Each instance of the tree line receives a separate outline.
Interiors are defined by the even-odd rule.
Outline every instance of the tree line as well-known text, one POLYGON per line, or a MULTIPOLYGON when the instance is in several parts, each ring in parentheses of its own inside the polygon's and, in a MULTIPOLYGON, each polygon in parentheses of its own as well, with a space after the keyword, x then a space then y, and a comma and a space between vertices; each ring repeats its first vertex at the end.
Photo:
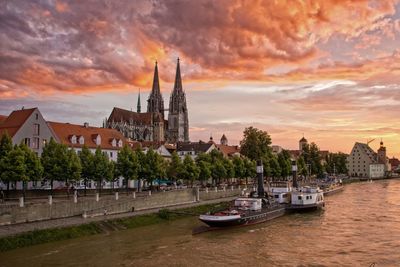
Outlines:
MULTIPOLYGON (((267 132, 258 129, 253 127, 249 127, 244 130, 244 137, 240 144, 241 144, 241 154, 252 160, 262 159, 264 170, 264 176, 274 179, 286 179, 292 174, 292 161, 291 156, 288 151, 284 150, 278 154, 272 153, 271 143, 271 139, 267 132)), ((347 155, 343 153, 328 153, 327 158, 322 158, 319 147, 314 143, 304 145, 296 161, 297 169, 297 174, 304 177, 309 176, 313 176, 322 177, 326 174, 347 174, 348 170, 346 165, 347 155)))
POLYGON ((52 191, 54 181, 64 182, 67 186, 79 181, 84 181, 85 189, 89 181, 95 181, 100 192, 104 181, 113 184, 119 177, 123 177, 126 188, 128 190, 130 180, 138 180, 140 185, 143 180, 152 185, 155 180, 165 179, 173 182, 182 181, 192 186, 196 180, 203 184, 210 179, 214 185, 231 178, 246 179, 255 177, 255 161, 237 156, 230 159, 225 158, 221 152, 214 150, 209 154, 199 154, 195 161, 190 155, 186 155, 183 160, 174 151, 169 162, 151 148, 145 154, 141 149, 133 150, 126 144, 118 153, 117 161, 110 161, 107 154, 98 147, 93 154, 85 145, 77 155, 74 149, 70 149, 64 144, 59 144, 53 138, 46 144, 40 157, 24 144, 12 146, 12 140, 7 134, 3 134, 0 140, 0 179, 7 187, 8 192, 11 183, 22 182, 24 197, 27 181, 49 181, 52 191))

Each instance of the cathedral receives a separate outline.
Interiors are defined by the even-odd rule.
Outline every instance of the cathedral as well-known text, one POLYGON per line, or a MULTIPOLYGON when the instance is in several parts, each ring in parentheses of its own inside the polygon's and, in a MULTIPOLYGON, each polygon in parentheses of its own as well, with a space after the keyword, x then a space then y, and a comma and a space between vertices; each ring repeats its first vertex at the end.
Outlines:
POLYGON ((182 86, 179 58, 178 57, 174 87, 170 97, 169 105, 169 109, 164 109, 164 102, 160 87, 157 62, 155 64, 153 83, 151 92, 147 101, 147 112, 141 112, 140 92, 139 92, 136 112, 115 107, 108 118, 104 123, 104 127, 116 129, 122 133, 127 138, 137 141, 149 141, 175 143, 180 142, 189 142, 189 136, 188 113, 186 101, 186 96, 182 86), (168 111, 168 120, 165 116, 165 111, 168 111))

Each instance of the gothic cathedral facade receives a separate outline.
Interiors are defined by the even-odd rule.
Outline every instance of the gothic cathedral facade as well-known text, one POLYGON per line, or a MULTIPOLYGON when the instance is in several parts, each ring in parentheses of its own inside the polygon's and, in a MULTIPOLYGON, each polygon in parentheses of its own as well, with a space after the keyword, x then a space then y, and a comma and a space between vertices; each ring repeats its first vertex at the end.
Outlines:
POLYGON ((147 102, 147 112, 141 113, 140 91, 139 93, 136 112, 131 111, 115 107, 109 117, 104 122, 104 127, 117 129, 118 131, 122 132, 125 137, 137 141, 148 141, 173 143, 182 142, 189 142, 189 133, 188 112, 185 93, 182 86, 182 82, 180 70, 180 63, 178 57, 174 87, 170 97, 169 105, 169 109, 164 109, 164 101, 161 93, 158 72, 157 61, 155 66, 152 89, 147 102), (168 111, 168 119, 165 118, 165 111, 168 111))

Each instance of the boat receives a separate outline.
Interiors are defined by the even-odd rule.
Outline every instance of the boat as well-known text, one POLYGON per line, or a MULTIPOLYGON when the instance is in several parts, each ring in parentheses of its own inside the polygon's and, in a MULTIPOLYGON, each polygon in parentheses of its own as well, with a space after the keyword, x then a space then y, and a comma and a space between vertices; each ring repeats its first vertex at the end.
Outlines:
POLYGON ((344 187, 343 183, 341 179, 333 178, 329 178, 326 180, 322 181, 318 183, 318 186, 323 190, 324 196, 328 196, 343 191, 344 187))
POLYGON ((270 195, 273 197, 275 201, 281 204, 286 204, 290 203, 292 188, 290 182, 286 181, 275 181, 270 183, 269 190, 270 195))
POLYGON ((226 227, 243 225, 247 225, 265 222, 284 215, 286 212, 286 205, 276 202, 264 189, 262 165, 257 166, 258 180, 257 178, 258 183, 257 190, 250 193, 248 197, 240 197, 235 199, 232 206, 226 210, 214 213, 203 214, 199 216, 199 220, 209 226, 208 230, 218 229, 226 227))
POLYGON ((324 192, 318 187, 305 186, 294 189, 291 194, 291 202, 287 207, 288 211, 300 212, 304 212, 309 211, 320 209, 324 207, 324 192))

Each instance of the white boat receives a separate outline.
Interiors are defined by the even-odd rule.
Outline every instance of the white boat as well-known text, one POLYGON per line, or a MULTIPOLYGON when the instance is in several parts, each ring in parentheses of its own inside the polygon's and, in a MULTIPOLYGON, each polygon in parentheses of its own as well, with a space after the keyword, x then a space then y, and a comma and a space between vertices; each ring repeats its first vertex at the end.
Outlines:
POLYGON ((276 182, 271 182, 269 187, 269 191, 270 195, 274 198, 275 201, 281 204, 286 204, 290 203, 291 197, 292 188, 289 182, 285 181, 280 181, 276 182))
POLYGON ((292 191, 291 196, 291 201, 289 207, 288 205, 288 210, 293 211, 307 211, 319 209, 324 207, 324 192, 318 187, 303 186, 292 191))

